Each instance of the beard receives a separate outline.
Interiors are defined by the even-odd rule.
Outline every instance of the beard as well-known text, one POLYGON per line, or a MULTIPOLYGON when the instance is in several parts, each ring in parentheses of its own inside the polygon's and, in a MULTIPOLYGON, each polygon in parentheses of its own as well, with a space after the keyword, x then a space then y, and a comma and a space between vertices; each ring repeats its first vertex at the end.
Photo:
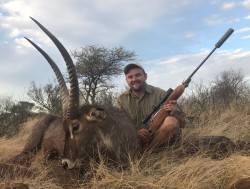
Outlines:
POLYGON ((139 81, 135 81, 131 83, 130 88, 131 90, 137 92, 144 91, 146 86, 146 83, 144 82, 139 81))

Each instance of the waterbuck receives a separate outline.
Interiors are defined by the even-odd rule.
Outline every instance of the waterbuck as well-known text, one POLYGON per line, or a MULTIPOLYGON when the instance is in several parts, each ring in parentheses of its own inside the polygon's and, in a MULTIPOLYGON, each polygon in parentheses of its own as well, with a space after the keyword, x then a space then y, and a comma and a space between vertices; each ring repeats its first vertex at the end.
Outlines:
POLYGON ((52 68, 57 78, 60 88, 60 93, 62 104, 63 113, 62 117, 57 117, 50 115, 46 115, 42 117, 35 126, 32 136, 30 137, 21 154, 22 155, 35 149, 41 146, 47 154, 46 155, 56 154, 61 156, 63 166, 70 169, 79 164, 88 164, 91 159, 100 160, 100 156, 107 164, 125 165, 136 156, 138 148, 138 144, 135 126, 126 114, 126 113, 113 107, 107 107, 96 105, 89 105, 79 106, 79 89, 78 80, 74 64, 68 52, 58 39, 36 20, 31 18, 47 35, 53 42, 59 50, 65 61, 69 75, 70 89, 68 90, 64 79, 59 69, 54 61, 49 56, 49 55, 33 42, 30 39, 26 38, 44 57, 48 62, 52 68))

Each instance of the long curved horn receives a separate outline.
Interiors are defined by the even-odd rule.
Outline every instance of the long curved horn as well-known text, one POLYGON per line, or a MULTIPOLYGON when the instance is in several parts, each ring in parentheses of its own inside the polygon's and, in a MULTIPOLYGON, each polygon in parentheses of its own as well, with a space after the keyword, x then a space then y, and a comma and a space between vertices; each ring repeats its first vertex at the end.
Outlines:
POLYGON ((65 48, 58 39, 43 26, 37 21, 34 18, 30 17, 47 35, 54 43, 57 47, 64 59, 67 66, 67 71, 68 69, 70 83, 69 98, 69 103, 66 117, 63 118, 66 119, 73 119, 77 117, 78 116, 79 96, 79 88, 77 76, 76 72, 75 67, 71 58, 69 54, 65 48))
POLYGON ((54 61, 52 60, 50 56, 37 45, 32 41, 29 39, 25 37, 23 37, 27 40, 41 53, 50 65, 52 68, 57 78, 59 84, 62 104, 63 110, 63 117, 65 117, 67 113, 69 97, 69 93, 64 79, 63 76, 60 71, 58 67, 54 61))

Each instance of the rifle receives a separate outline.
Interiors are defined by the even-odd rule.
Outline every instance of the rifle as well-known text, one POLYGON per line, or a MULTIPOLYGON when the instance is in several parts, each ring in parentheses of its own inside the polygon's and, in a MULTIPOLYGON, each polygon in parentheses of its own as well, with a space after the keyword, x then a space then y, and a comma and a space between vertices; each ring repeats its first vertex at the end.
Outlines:
POLYGON ((163 110, 162 106, 166 104, 170 101, 173 100, 177 100, 183 93, 186 87, 188 87, 192 77, 205 62, 212 54, 216 49, 221 47, 221 46, 229 37, 234 31, 232 28, 229 28, 228 30, 215 45, 214 49, 210 52, 207 56, 200 64, 191 74, 185 81, 174 90, 171 88, 168 89, 166 93, 157 106, 153 108, 153 109, 142 121, 142 123, 149 125, 148 126, 149 135, 152 136, 153 134, 157 129, 163 121, 167 115, 165 110, 163 110))

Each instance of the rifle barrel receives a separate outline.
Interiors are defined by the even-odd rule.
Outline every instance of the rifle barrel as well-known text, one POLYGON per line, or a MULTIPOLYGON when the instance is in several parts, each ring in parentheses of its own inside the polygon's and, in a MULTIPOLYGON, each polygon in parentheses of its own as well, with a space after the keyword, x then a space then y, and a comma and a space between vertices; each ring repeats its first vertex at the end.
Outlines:
POLYGON ((221 38, 215 45, 215 47, 220 48, 221 46, 229 37, 234 31, 232 28, 229 28, 228 30, 221 38))
POLYGON ((207 56, 200 64, 191 74, 183 83, 185 86, 188 86, 189 82, 190 82, 192 77, 205 62, 213 53, 216 49, 221 47, 221 46, 229 37, 234 31, 232 28, 229 28, 228 30, 215 45, 214 49, 210 52, 207 56))

